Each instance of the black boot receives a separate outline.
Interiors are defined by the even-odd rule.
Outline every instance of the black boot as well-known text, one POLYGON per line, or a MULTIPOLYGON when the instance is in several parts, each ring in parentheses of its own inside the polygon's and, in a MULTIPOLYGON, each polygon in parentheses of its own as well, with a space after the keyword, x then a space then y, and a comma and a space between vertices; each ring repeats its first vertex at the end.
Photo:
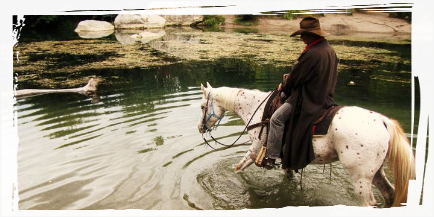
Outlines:
POLYGON ((269 158, 265 158, 262 162, 261 166, 264 168, 268 170, 275 168, 275 167, 279 165, 276 164, 276 159, 269 158))

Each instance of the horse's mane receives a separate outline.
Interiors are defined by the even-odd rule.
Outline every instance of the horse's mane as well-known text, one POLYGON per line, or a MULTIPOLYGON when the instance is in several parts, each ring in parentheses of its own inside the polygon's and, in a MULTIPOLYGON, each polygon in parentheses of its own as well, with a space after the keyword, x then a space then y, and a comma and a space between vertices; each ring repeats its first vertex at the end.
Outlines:
POLYGON ((213 91, 213 96, 226 110, 233 111, 234 109, 234 103, 237 96, 240 91, 242 91, 242 89, 236 88, 224 87, 220 87, 218 88, 214 88, 213 91))
POLYGON ((224 87, 220 87, 218 88, 214 88, 213 91, 213 96, 225 109, 230 111, 234 111, 235 102, 237 95, 241 92, 254 92, 259 94, 264 92, 261 91, 256 89, 254 90, 239 88, 224 87))

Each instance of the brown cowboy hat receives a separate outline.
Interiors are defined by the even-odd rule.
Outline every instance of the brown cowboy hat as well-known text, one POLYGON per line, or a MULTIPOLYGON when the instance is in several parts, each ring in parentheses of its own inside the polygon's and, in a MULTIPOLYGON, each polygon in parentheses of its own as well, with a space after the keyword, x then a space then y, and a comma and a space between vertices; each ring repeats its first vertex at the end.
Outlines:
POLYGON ((305 17, 307 18, 303 18, 300 22, 300 30, 297 31, 291 34, 290 37, 297 36, 295 35, 300 35, 307 32, 311 33, 324 37, 330 35, 329 33, 322 31, 320 27, 320 23, 318 19, 313 17, 305 17))

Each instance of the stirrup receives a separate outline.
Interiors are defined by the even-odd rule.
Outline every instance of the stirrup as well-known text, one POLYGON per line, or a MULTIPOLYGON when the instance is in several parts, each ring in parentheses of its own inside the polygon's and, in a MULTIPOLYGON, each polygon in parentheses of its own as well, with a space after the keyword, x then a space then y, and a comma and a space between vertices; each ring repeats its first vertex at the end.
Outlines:
POLYGON ((258 156, 253 155, 255 154, 251 154, 251 158, 255 161, 255 165, 259 167, 264 168, 269 170, 275 168, 275 167, 280 165, 281 164, 276 164, 274 159, 265 158, 266 148, 267 147, 263 146, 262 147, 258 155, 258 156))

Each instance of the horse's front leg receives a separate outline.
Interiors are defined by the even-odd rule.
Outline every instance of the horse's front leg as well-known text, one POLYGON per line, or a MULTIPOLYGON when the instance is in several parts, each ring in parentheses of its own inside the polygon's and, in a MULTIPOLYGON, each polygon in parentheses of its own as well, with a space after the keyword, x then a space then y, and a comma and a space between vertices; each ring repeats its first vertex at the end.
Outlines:
POLYGON ((235 172, 240 172, 244 170, 246 168, 254 163, 256 157, 259 152, 259 149, 257 149, 254 143, 254 141, 252 144, 245 155, 239 162, 236 166, 235 168, 235 172))
POLYGON ((264 132, 262 135, 260 140, 259 137, 259 130, 255 129, 250 131, 249 132, 249 136, 252 142, 252 144, 245 155, 239 162, 235 167, 235 171, 238 172, 242 171, 249 166, 253 164, 254 164, 257 155, 258 155, 263 143, 264 143, 266 138, 266 134, 264 132))

